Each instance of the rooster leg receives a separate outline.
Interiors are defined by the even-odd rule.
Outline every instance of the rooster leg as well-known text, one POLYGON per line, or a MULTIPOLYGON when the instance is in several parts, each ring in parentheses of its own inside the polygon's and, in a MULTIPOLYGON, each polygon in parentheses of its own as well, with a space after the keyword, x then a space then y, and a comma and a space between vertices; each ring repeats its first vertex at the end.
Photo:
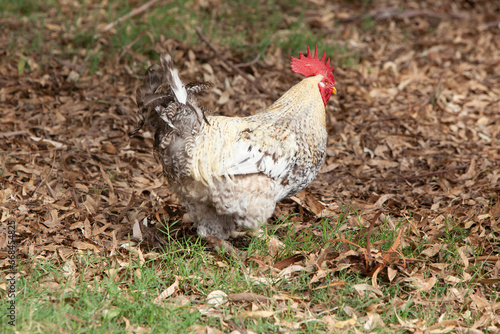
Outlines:
POLYGON ((221 239, 228 239, 232 231, 235 227, 233 219, 231 216, 220 216, 216 218, 218 219, 213 219, 207 220, 205 216, 203 220, 198 222, 197 232, 199 236, 204 237, 210 237, 212 236, 221 239))
POLYGON ((231 233, 235 228, 234 216, 230 215, 219 214, 214 207, 205 203, 195 203, 197 204, 190 203, 190 205, 186 205, 190 216, 193 221, 197 222, 197 233, 201 238, 214 237, 220 239, 228 239, 231 233))

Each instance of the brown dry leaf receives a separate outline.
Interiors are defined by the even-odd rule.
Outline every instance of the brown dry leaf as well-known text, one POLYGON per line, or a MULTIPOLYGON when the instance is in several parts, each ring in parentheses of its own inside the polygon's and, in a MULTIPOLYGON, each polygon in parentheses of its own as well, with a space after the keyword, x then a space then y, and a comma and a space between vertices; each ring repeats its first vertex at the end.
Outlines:
POLYGON ((355 315, 354 316, 354 317, 350 319, 346 320, 337 320, 332 316, 327 316, 323 317, 323 321, 327 326, 328 330, 333 333, 339 331, 339 330, 343 330, 354 327, 357 323, 357 319, 355 315))
POLYGON ((163 301, 164 300, 173 295, 179 288, 179 281, 177 277, 175 277, 175 280, 173 284, 163 291, 154 299, 153 303, 157 305, 161 305, 163 301))
POLYGON ((325 208, 325 206, 319 202, 315 196, 309 192, 305 190, 300 192, 296 195, 291 197, 291 199, 304 208, 314 213, 317 217, 321 217, 322 216, 322 212, 325 208))
POLYGON ((366 293, 369 293, 374 296, 382 297, 383 295, 382 291, 378 288, 364 283, 360 284, 359 284, 352 286, 361 296, 365 296, 366 293))
POLYGON ((395 277, 396 276, 398 271, 390 267, 386 268, 388 269, 388 278, 391 283, 395 277))
POLYGON ((64 264, 62 268, 63 272, 63 276, 68 277, 74 277, 76 273, 76 266, 72 259, 68 259, 64 264))
POLYGON ((371 275, 372 286, 376 288, 378 288, 377 278, 378 274, 383 268, 382 266, 377 266, 371 274, 372 276, 371 275))
POLYGON ((500 218, 500 202, 497 202, 496 204, 491 207, 490 211, 490 215, 493 219, 497 219, 500 218))
POLYGON ((478 172, 476 169, 476 160, 474 159, 472 159, 466 173, 463 174, 457 179, 461 181, 474 178, 478 173, 478 172))
POLYGON ((378 209, 382 208, 383 204, 390 199, 396 196, 397 195, 391 194, 386 194, 382 196, 373 204, 373 205, 374 208, 378 209))
POLYGON ((423 251, 421 253, 422 255, 426 255, 428 257, 433 257, 444 247, 440 244, 435 244, 427 248, 423 251))
POLYGON ((426 292, 430 291, 433 288, 437 281, 437 277, 436 276, 432 276, 428 278, 424 278, 423 274, 416 274, 409 278, 408 277, 408 281, 411 281, 416 287, 419 291, 426 292))
POLYGON ((484 328, 487 324, 494 323, 496 322, 498 325, 498 316, 491 312, 486 312, 482 314, 482 316, 476 321, 475 321, 472 327, 472 329, 480 328, 484 328))
POLYGON ((217 329, 209 326, 199 325, 194 325, 190 327, 187 329, 191 332, 189 333, 202 334, 223 334, 224 332, 217 329))
POLYGON ((125 268, 121 266, 117 268, 109 268, 104 271, 104 273, 108 275, 108 277, 112 278, 120 271, 124 269, 125 268))
POLYGON ((276 276, 279 278, 288 278, 292 276, 293 274, 301 271, 305 271, 306 269, 305 267, 298 265, 292 265, 288 267, 279 272, 280 273, 276 276))
POLYGON ((483 312, 487 311, 490 307, 491 309, 491 303, 485 298, 476 293, 475 294, 471 294, 470 297, 471 298, 473 302, 472 306, 476 308, 478 311, 483 312))
POLYGON ((113 184, 108 175, 101 164, 99 164, 102 176, 104 180, 109 187, 110 188, 109 199, 109 205, 112 205, 116 203, 117 199, 114 189, 113 184))
MULTIPOLYGON (((276 215, 299 214, 289 231, 318 233, 318 216, 322 210, 335 217, 350 216, 354 208, 360 215, 338 229, 340 240, 364 223, 370 210, 380 210, 394 221, 409 220, 412 234, 399 241, 402 248, 425 244, 427 249, 402 270, 411 277, 430 273, 450 286, 444 300, 420 299, 424 306, 442 302, 471 316, 472 332, 498 332, 498 313, 494 299, 498 281, 497 236, 500 231, 500 117, 500 86, 498 82, 500 51, 498 35, 498 1, 374 1, 367 4, 316 0, 309 2, 304 27, 325 33, 323 42, 347 51, 332 58, 339 93, 327 103, 326 123, 329 135, 324 167, 305 193, 277 204, 276 215), (456 227, 469 235, 465 240, 457 240, 458 255, 467 272, 458 272, 446 259, 447 244, 443 243, 444 223, 452 233, 456 227), (459 286, 479 276, 472 298, 459 286), (371 18, 376 24, 365 30, 365 18, 371 18), (352 67, 341 64, 356 58, 361 60, 352 67), (468 247, 480 253, 471 257, 468 247), (341 22, 342 29, 336 29, 335 21, 341 22), (475 267, 481 267, 481 275, 477 276, 475 267)), ((177 235, 192 236, 191 223, 182 220, 184 211, 166 183, 152 152, 154 137, 147 130, 129 139, 137 119, 134 97, 137 82, 145 66, 157 61, 128 47, 131 60, 115 59, 112 52, 100 52, 102 65, 96 73, 89 71, 89 51, 59 52, 63 41, 66 48, 75 44, 72 30, 59 22, 57 15, 24 24, 7 16, 1 19, 7 28, 0 31, 1 44, 28 47, 34 31, 40 30, 41 46, 27 56, 16 48, 3 48, 0 72, 0 266, 6 269, 5 222, 13 218, 23 241, 18 252, 23 261, 56 260, 64 266, 77 248, 120 257, 106 273, 112 276, 130 264, 119 246, 129 241, 135 219, 141 222, 144 217, 182 221, 177 235), (27 38, 13 41, 19 33, 27 38)), ((230 70, 201 43, 191 45, 148 32, 148 47, 176 49, 176 61, 185 79, 215 82, 214 94, 207 94, 203 100, 215 113, 227 116, 251 115, 272 103, 268 96, 255 93, 247 81, 230 70)), ((243 69, 274 94, 283 93, 299 80, 288 68, 289 51, 274 46, 264 50, 260 61, 243 69)), ((332 252, 325 252, 317 265, 324 270, 360 270, 365 267, 365 249, 357 247, 330 259, 332 252)), ((394 331, 424 332, 430 327, 423 319, 398 319, 394 331)), ((311 309, 307 293, 299 301, 296 297, 273 301, 294 303, 300 317, 311 309)), ((146 243, 162 243, 161 233, 148 235, 143 230, 141 251, 147 259, 146 243)), ((254 51, 234 53, 220 46, 226 58, 238 63, 254 51)), ((460 331, 460 325, 443 321, 434 331, 460 331)), ((301 331, 304 322, 279 323, 285 331, 301 331)), ((64 6, 64 15, 80 17, 79 6, 64 6)), ((83 15, 76 28, 84 33, 93 27, 83 15)), ((209 1, 194 1, 206 11, 221 11, 209 1)), ((400 284, 417 284, 400 279, 390 265, 387 274, 400 284)), ((259 273, 248 280, 268 284, 273 280, 259 273)), ((101 34, 98 47, 112 45, 108 35, 101 34)), ((122 318, 128 332, 139 329, 122 318)), ((371 253, 372 264, 382 260, 379 254, 371 253)), ((306 269, 313 275, 318 266, 308 263, 306 269)), ((284 19, 293 24, 293 7, 284 19)), ((292 281, 296 275, 291 270, 283 276, 292 281)), ((185 298, 195 300, 200 297, 191 291, 185 298)), ((423 288, 432 284, 428 277, 420 283, 423 288)), ((375 275, 374 284, 386 284, 375 275)), ((390 261, 402 260, 393 253, 390 261)), ((155 15, 151 10, 140 15, 155 15)), ((279 242, 273 251, 279 254, 279 242)), ((139 251, 131 254, 141 259, 139 251)))
POLYGON ((109 142, 104 142, 106 143, 103 143, 102 147, 106 153, 112 154, 116 154, 117 153, 117 149, 116 148, 113 144, 109 142))
POLYGON ((133 238, 138 240, 141 241, 143 240, 143 237, 139 221, 136 219, 132 228, 132 234, 133 238))
POLYGON ((224 292, 220 290, 216 290, 211 292, 207 295, 206 300, 207 304, 211 305, 215 307, 224 305, 228 300, 228 295, 224 292))
POLYGON ((40 284, 40 288, 41 286, 45 291, 54 293, 57 292, 61 291, 62 289, 61 285, 56 282, 52 281, 45 281, 40 284))
POLYGON ((312 284, 320 281, 324 278, 328 276, 329 271, 328 270, 318 269, 309 282, 309 288, 312 289, 312 284))
POLYGON ((87 249, 91 250, 96 253, 98 253, 100 252, 98 248, 94 245, 90 243, 81 241, 74 241, 72 245, 74 247, 80 250, 87 250, 87 249))
POLYGON ((270 255, 275 256, 285 247, 284 243, 276 237, 274 236, 266 236, 266 239, 268 247, 270 250, 270 255))
POLYGON ((397 312, 394 313, 399 323, 403 328, 410 329, 414 329, 416 327, 414 323, 415 323, 415 321, 411 322, 413 321, 404 320, 400 318, 397 312))
POLYGON ((371 312, 367 312, 365 325, 364 323, 363 328, 366 331, 371 331, 380 326, 381 326, 385 325, 379 314, 371 312))
POLYGON ((240 316, 243 318, 253 317, 256 318, 268 318, 272 316, 277 312, 274 311, 258 310, 256 311, 244 311, 240 313, 240 316))
POLYGON ((145 259, 142 250, 138 247, 132 247, 129 245, 126 246, 128 247, 123 247, 123 244, 122 247, 127 249, 128 250, 133 254, 136 255, 139 260, 140 265, 143 266, 145 262, 145 259))
POLYGON ((228 297, 231 302, 258 302, 265 303, 267 302, 271 299, 265 296, 253 293, 234 293, 229 295, 228 297))
POLYGON ((464 265, 464 269, 467 269, 469 266, 469 261, 466 255, 465 254, 464 250, 468 249, 470 247, 466 246, 462 246, 457 249, 457 251, 464 265))
POLYGON ((463 329, 469 329, 468 325, 462 321, 458 320, 448 319, 450 320, 444 320, 437 323, 433 325, 428 327, 427 330, 431 333, 438 333, 440 332, 434 330, 438 329, 438 328, 446 326, 446 327, 442 329, 442 333, 449 333, 451 330, 460 328, 463 329))
POLYGON ((291 256, 286 258, 279 261, 274 264, 274 268, 281 270, 285 268, 294 263, 302 261, 305 257, 303 254, 295 254, 291 256))
POLYGON ((316 287, 311 289, 312 290, 317 290, 332 287, 341 287, 347 284, 347 282, 346 281, 338 280, 340 281, 335 281, 330 283, 326 285, 316 287))

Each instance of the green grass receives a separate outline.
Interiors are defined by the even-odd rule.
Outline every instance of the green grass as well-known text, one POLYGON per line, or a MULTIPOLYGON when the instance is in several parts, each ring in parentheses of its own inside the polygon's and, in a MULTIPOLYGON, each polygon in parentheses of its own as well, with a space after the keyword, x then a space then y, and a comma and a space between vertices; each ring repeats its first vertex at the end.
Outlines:
MULTIPOLYGON (((282 48, 285 54, 297 55, 306 51, 306 46, 320 45, 320 51, 325 51, 333 59, 347 52, 346 47, 338 45, 334 36, 312 27, 306 23, 304 13, 311 8, 311 4, 295 0, 290 2, 252 0, 254 1, 235 1, 213 8, 197 7, 195 1, 185 0, 177 0, 152 7, 143 14, 128 19, 116 25, 111 33, 101 33, 100 28, 130 12, 140 4, 130 1, 111 1, 105 5, 98 3, 89 4, 84 2, 61 7, 53 0, 15 1, 0 0, 0 5, 3 9, 0 17, 15 20, 17 24, 16 29, 10 29, 10 42, 7 46, 9 58, 21 59, 38 58, 41 66, 47 66, 51 55, 68 59, 81 58, 90 74, 97 72, 101 67, 118 59, 132 66, 146 67, 149 65, 138 62, 125 48, 129 46, 131 51, 155 59, 160 46, 163 47, 166 40, 173 39, 192 45, 201 43, 194 29, 199 28, 208 39, 216 46, 222 45, 229 48, 232 54, 243 62, 251 61, 258 55, 263 55, 270 49, 282 48)), ((339 59, 339 65, 356 65, 358 54, 351 56, 339 59)))
MULTIPOLYGON (((276 274, 247 260, 232 258, 209 249, 199 238, 170 237, 168 223, 164 231, 168 240, 161 248, 145 253, 146 262, 142 263, 136 253, 122 249, 119 254, 111 257, 85 252, 76 253, 66 261, 24 261, 19 268, 16 329, 22 333, 70 332, 75 333, 124 333, 131 329, 146 328, 152 332, 174 332, 187 333, 192 325, 206 326, 228 331, 221 319, 238 321, 242 319, 246 327, 256 332, 278 332, 284 323, 300 323, 294 332, 311 333, 328 331, 326 316, 331 316, 337 321, 356 319, 358 329, 366 319, 368 309, 375 308, 384 323, 370 329, 377 333, 386 333, 390 325, 398 326, 400 321, 412 321, 419 318, 432 325, 440 319, 457 319, 463 310, 443 300, 449 296, 450 283, 440 275, 431 290, 415 294, 415 286, 406 282, 400 272, 394 282, 390 283, 384 271, 378 275, 380 294, 368 292, 361 294, 354 288, 360 284, 371 285, 371 278, 363 275, 351 259, 352 266, 344 269, 335 269, 336 264, 327 261, 327 275, 317 283, 309 284, 317 270, 309 259, 317 259, 320 252, 328 246, 327 240, 341 237, 350 240, 358 240, 362 247, 366 247, 366 231, 352 225, 352 219, 359 219, 359 212, 348 210, 340 216, 323 218, 318 224, 296 232, 287 216, 266 227, 267 235, 279 238, 285 246, 273 256, 263 238, 250 238, 246 247, 247 259, 254 257, 271 264, 298 252, 305 255, 304 270, 293 273, 290 277, 279 278, 276 274), (287 296, 258 308, 277 312, 272 317, 240 317, 251 309, 249 303, 227 303, 217 307, 219 316, 204 315, 207 294, 219 289, 227 293, 251 292, 268 297, 287 296), (178 291, 158 306, 152 301, 178 279, 179 283, 178 291), (415 296, 424 300, 435 300, 433 307, 414 301, 415 296), (404 305, 396 307, 390 305, 398 299, 404 305), (304 316, 307 309, 313 310, 316 315, 304 316), (337 286, 329 284, 344 280, 344 285, 337 286), (351 226, 345 226, 350 218, 351 226)), ((460 268, 459 256, 451 250, 462 244, 458 238, 463 236, 463 231, 454 225, 443 234, 443 257, 450 265, 447 271, 461 278, 464 271, 460 268)), ((370 242, 373 249, 386 250, 393 244, 401 224, 392 230, 385 222, 373 228, 370 242)), ((407 272, 420 267, 424 280, 436 275, 425 263, 408 263, 407 272)), ((491 268, 485 263, 470 266, 466 271, 475 277, 480 277, 491 268)), ((465 298, 475 290, 472 281, 461 281, 453 287, 465 293, 465 298)), ((13 333, 13 329, 6 324, 6 307, 0 308, 0 326, 13 333)), ((345 252, 343 242, 336 242, 331 252, 345 252)), ((414 248, 399 248, 405 256, 416 256, 414 248)), ((479 314, 472 314, 468 322, 472 322, 479 314)))
MULTIPOLYGON (((27 275, 21 275, 18 281, 19 292, 16 297, 17 317, 17 330, 28 333, 40 332, 44 333, 69 331, 73 333, 82 333, 90 330, 102 333, 126 333, 123 317, 135 324, 147 324, 149 328, 162 332, 171 332, 180 327, 186 329, 202 316, 197 312, 190 311, 188 306, 171 304, 161 307, 151 302, 162 290, 174 282, 174 278, 164 266, 169 262, 161 264, 147 263, 143 266, 131 259, 132 264, 114 275, 109 275, 105 272, 111 268, 117 268, 110 259, 87 253, 75 255, 74 260, 77 275, 64 276, 63 265, 49 261, 35 262, 28 266, 21 265, 21 271, 26 271, 27 275), (50 286, 59 282, 59 287, 54 290, 50 286)), ((2 323, 2 328, 9 328, 6 324, 2 323)), ((2 322, 6 317, 2 313, 2 322)), ((177 262, 183 259, 177 258, 177 262)))

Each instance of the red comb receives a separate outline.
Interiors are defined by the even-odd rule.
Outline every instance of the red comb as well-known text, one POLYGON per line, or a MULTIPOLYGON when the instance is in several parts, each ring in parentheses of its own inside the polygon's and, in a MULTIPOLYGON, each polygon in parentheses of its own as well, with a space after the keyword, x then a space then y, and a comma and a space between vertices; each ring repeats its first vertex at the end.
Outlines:
POLYGON ((304 56, 302 52, 299 54, 299 58, 291 57, 291 65, 292 71, 296 73, 301 74, 307 77, 321 74, 334 83, 336 83, 332 72, 333 66, 330 67, 330 58, 325 63, 326 53, 325 51, 321 60, 318 57, 318 52, 317 45, 315 45, 315 50, 314 57, 311 53, 309 46, 307 47, 308 51, 307 56, 304 56))

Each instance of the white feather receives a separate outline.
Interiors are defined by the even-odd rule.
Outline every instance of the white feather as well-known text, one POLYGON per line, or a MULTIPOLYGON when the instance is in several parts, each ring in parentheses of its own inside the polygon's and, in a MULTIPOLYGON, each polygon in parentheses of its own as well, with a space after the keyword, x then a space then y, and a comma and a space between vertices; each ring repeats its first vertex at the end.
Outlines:
POLYGON ((186 104, 187 98, 187 90, 186 90, 184 85, 180 79, 178 74, 178 70, 176 69, 171 69, 170 67, 171 75, 172 73, 173 83, 172 88, 175 95, 179 103, 186 104))
POLYGON ((275 161, 272 159, 270 151, 266 156, 254 143, 253 145, 246 141, 242 141, 234 144, 232 148, 231 156, 226 163, 225 170, 229 175, 239 175, 246 174, 263 173, 274 179, 279 178, 286 174, 294 160, 293 156, 288 156, 287 152, 282 152, 280 158, 275 161))
POLYGON ((167 75, 167 80, 171 86, 172 90, 176 97, 178 102, 182 104, 186 104, 187 98, 187 90, 182 82, 179 77, 178 70, 174 66, 173 60, 171 56, 167 53, 162 55, 161 61, 163 69, 169 72, 167 75))

